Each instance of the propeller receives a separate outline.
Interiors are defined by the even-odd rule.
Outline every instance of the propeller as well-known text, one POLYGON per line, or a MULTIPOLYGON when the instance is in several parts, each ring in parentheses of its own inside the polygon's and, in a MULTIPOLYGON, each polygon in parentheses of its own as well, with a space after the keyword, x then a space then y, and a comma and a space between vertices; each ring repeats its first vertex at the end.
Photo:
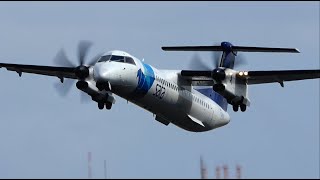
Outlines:
POLYGON ((221 52, 213 52, 212 54, 212 58, 211 65, 209 64, 204 63, 198 53, 195 53, 192 58, 189 64, 189 66, 191 69, 198 70, 210 71, 219 67, 220 60, 221 56, 221 52))
MULTIPOLYGON (((219 67, 222 54, 222 52, 213 51, 211 57, 212 61, 211 62, 212 65, 210 65, 206 63, 203 62, 200 57, 197 53, 194 54, 190 63, 189 62, 189 67, 196 70, 204 70, 209 71, 215 69, 219 67)), ((248 64, 246 59, 244 55, 242 54, 237 53, 236 58, 235 56, 234 68, 236 68, 248 64)), ((220 44, 215 43, 214 46, 220 46, 220 44)))
POLYGON ((237 54, 234 64, 234 68, 237 68, 241 66, 248 65, 248 62, 245 56, 243 55, 245 54, 240 54, 242 53, 238 54, 237 54))
MULTIPOLYGON (((87 65, 85 65, 85 60, 89 50, 92 45, 93 44, 89 41, 84 41, 84 40, 79 42, 78 47, 78 65, 76 65, 71 61, 67 57, 65 52, 63 48, 58 52, 53 61, 56 65, 64 67, 70 67, 75 68, 75 73, 79 80, 82 80, 89 76, 89 67, 95 64, 95 63, 101 55, 101 54, 96 55, 95 57, 91 59, 87 65)), ((75 84, 76 80, 72 79, 64 79, 63 84, 59 83, 55 83, 54 87, 60 96, 65 97, 70 91, 72 86, 75 84)), ((91 100, 87 94, 83 92, 80 91, 80 94, 81 102, 87 102, 91 100)))
MULTIPOLYGON (((212 71, 212 78, 216 80, 217 82, 221 82, 224 78, 225 80, 226 75, 223 69, 220 69, 219 67, 222 56, 222 52, 213 51, 211 56, 212 62, 211 60, 211 65, 203 62, 200 57, 197 53, 193 56, 189 66, 191 69, 207 71, 212 71)), ((234 67, 235 68, 240 67, 238 66, 246 65, 247 63, 246 59, 243 54, 239 54, 237 53, 235 58, 234 67)), ((215 43, 214 46, 221 46, 221 44, 215 43)))

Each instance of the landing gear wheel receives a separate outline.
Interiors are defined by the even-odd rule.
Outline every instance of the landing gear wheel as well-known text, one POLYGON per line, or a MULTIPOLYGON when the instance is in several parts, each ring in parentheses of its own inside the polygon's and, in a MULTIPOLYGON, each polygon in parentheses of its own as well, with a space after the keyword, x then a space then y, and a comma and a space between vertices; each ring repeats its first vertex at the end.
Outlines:
POLYGON ((112 103, 107 102, 105 105, 106 107, 106 109, 110 110, 112 106, 112 103))
POLYGON ((238 110, 239 106, 237 105, 233 105, 233 109, 236 113, 238 110))
POLYGON ((97 82, 96 85, 96 86, 101 92, 103 89, 104 88, 102 83, 101 82, 97 82))
POLYGON ((98 107, 101 111, 104 107, 104 103, 100 102, 98 102, 98 107))
POLYGON ((241 111, 244 112, 246 111, 246 105, 242 104, 240 106, 241 111))
POLYGON ((110 90, 108 82, 105 86, 105 90, 107 91, 111 91, 110 90))
POLYGON ((97 82, 96 85, 97 88, 101 91, 105 89, 106 91, 110 91, 109 84, 108 82, 97 82))

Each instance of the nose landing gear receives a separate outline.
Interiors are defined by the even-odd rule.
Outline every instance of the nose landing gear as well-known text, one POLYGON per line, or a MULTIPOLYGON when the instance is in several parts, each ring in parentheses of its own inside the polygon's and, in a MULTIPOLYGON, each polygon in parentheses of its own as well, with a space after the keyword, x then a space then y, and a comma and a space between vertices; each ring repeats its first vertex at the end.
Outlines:
POLYGON ((106 91, 110 91, 109 82, 97 82, 96 85, 97 88, 101 91, 105 89, 106 91))
POLYGON ((246 111, 246 107, 248 107, 244 104, 236 105, 238 104, 234 105, 233 104, 233 109, 236 113, 238 110, 240 105, 240 108, 243 113, 244 112, 246 111))

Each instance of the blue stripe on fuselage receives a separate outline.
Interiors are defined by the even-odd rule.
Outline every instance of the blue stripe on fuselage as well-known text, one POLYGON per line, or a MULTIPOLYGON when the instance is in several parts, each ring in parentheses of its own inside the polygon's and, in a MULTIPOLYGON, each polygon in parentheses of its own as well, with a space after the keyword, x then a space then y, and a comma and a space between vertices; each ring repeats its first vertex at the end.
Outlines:
POLYGON ((205 88, 201 89, 195 89, 198 91, 209 98, 215 102, 225 111, 227 111, 228 102, 227 101, 225 98, 216 92, 211 88, 205 88))

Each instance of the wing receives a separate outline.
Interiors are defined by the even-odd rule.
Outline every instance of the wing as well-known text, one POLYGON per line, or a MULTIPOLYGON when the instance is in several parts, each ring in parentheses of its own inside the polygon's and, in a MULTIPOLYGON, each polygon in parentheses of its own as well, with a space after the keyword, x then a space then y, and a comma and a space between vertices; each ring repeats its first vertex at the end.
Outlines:
POLYGON ((189 84, 190 84, 194 86, 210 86, 214 85, 214 82, 211 76, 211 71, 202 71, 186 70, 182 70, 180 74, 183 79, 189 82, 189 84))
POLYGON ((23 72, 26 73, 40 74, 41 75, 54 76, 58 77, 62 82, 64 77, 65 78, 77 79, 77 78, 74 71, 75 71, 75 68, 67 67, 62 67, 46 66, 30 65, 14 64, 0 63, 0 68, 3 67, 10 71, 15 71, 21 76, 23 72))
MULTIPOLYGON (((238 73, 237 77, 244 80, 248 85, 255 84, 272 83, 276 82, 281 84, 281 86, 283 86, 283 82, 286 81, 292 81, 310 79, 320 78, 320 70, 281 70, 277 71, 248 71, 244 72, 244 71, 238 73)), ((213 80, 211 76, 211 71, 200 71, 182 70, 181 72, 181 76, 185 79, 192 82, 193 85, 198 85, 209 86, 213 85, 213 80)))
POLYGON ((311 79, 320 78, 320 70, 282 70, 278 71, 248 71, 248 75, 240 76, 240 78, 242 78, 246 80, 247 84, 253 84, 272 83, 276 82, 280 83, 283 87, 283 82, 286 81, 293 81, 298 80, 311 79))

